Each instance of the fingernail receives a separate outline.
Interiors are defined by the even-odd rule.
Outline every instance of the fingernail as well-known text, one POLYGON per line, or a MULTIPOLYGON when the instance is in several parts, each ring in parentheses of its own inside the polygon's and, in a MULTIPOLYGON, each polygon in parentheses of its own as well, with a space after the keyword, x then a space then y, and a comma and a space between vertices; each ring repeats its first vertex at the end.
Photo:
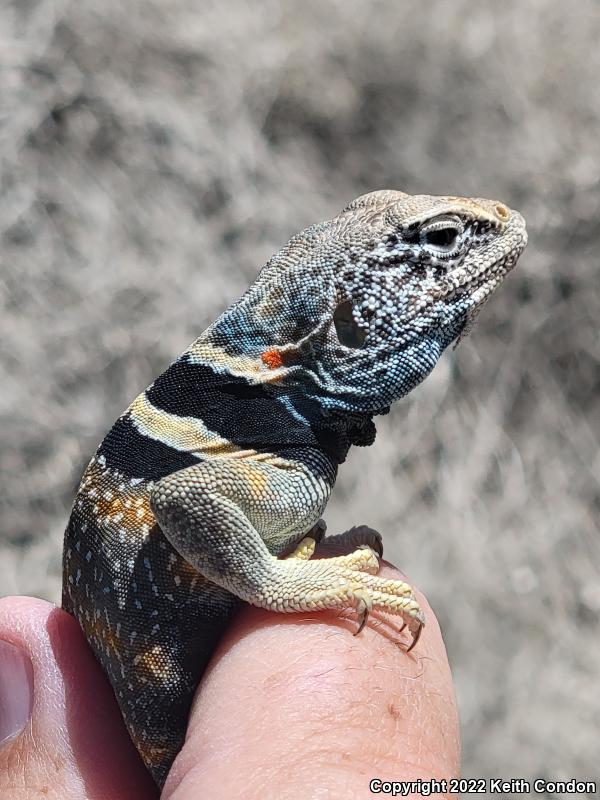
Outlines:
POLYGON ((20 649, 5 641, 0 641, 0 747, 19 735, 27 724, 31 715, 33 695, 33 670, 30 658, 20 649))

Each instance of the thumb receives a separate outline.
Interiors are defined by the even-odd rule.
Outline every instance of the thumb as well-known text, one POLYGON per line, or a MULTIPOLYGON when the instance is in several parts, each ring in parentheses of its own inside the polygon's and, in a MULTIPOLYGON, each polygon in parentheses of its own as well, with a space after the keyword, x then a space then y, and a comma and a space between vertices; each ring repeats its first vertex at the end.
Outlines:
POLYGON ((141 800, 156 797, 156 790, 127 735, 111 690, 73 618, 60 609, 44 601, 22 597, 0 598, 0 800, 25 800, 38 795, 57 800, 141 800))

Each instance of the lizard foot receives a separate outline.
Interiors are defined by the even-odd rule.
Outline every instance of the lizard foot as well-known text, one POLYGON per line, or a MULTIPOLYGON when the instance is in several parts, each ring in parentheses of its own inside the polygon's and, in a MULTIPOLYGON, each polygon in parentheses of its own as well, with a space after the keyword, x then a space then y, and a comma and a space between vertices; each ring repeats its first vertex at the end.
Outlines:
MULTIPOLYGON (((350 569, 366 572, 372 574, 377 574, 379 567, 379 562, 375 553, 371 547, 367 545, 361 545, 352 552, 348 554, 326 559, 328 564, 333 564, 350 569)), ((284 557, 284 560, 293 559, 303 561, 308 561, 314 553, 317 544, 311 536, 307 536, 302 539, 291 553, 284 557)))
POLYGON ((368 545, 377 553, 380 558, 383 556, 383 545, 381 533, 366 525, 360 525, 353 527, 342 533, 331 536, 328 536, 323 539, 323 544, 344 548, 355 547, 361 545, 368 545))
POLYGON ((313 537, 307 534, 298 544, 294 550, 285 557, 285 559, 310 560, 315 550, 317 542, 313 537))
MULTIPOLYGON (((410 586, 403 581, 377 577, 378 561, 376 555, 370 547, 364 545, 347 555, 308 561, 301 556, 280 560, 274 559, 268 587, 262 587, 257 597, 250 600, 255 604, 281 613, 354 608, 358 616, 358 633, 364 628, 371 610, 380 610, 400 616, 413 635, 413 641, 408 649, 412 649, 418 640, 424 621, 424 616, 410 586)), ((296 550, 307 547, 302 541, 296 550)))
POLYGON ((323 540, 326 530, 326 523, 321 518, 298 544, 292 552, 288 554, 285 558, 303 560, 309 560, 314 553, 316 545, 323 540))

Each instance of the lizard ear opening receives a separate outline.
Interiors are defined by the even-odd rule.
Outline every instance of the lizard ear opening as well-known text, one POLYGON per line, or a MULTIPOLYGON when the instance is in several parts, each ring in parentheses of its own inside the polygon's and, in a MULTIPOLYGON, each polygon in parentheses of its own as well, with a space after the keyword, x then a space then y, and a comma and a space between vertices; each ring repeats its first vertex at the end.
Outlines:
POLYGON ((338 339, 343 346, 355 349, 362 347, 366 338, 367 334, 366 330, 358 326, 353 317, 351 301, 347 300, 339 304, 335 310, 333 316, 333 320, 338 339))

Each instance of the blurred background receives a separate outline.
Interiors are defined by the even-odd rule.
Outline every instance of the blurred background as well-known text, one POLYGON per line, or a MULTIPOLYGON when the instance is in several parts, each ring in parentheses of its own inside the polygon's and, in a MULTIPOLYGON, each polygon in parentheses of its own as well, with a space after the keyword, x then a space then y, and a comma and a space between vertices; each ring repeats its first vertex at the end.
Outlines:
POLYGON ((356 195, 379 188, 492 197, 518 208, 528 221, 531 242, 519 266, 482 314, 473 335, 443 359, 430 379, 379 421, 376 445, 351 452, 326 516, 331 532, 365 521, 384 532, 387 553, 428 596, 441 622, 456 682, 464 739, 465 776, 600 778, 600 580, 600 337, 599 237, 600 185, 600 10, 596 2, 542 0, 471 3, 464 0, 309 0, 303 3, 73 0, 17 0, 0 5, 0 594, 29 593, 59 601, 62 532, 81 472, 105 431, 133 398, 244 289, 265 260, 302 226, 332 216, 356 195))

